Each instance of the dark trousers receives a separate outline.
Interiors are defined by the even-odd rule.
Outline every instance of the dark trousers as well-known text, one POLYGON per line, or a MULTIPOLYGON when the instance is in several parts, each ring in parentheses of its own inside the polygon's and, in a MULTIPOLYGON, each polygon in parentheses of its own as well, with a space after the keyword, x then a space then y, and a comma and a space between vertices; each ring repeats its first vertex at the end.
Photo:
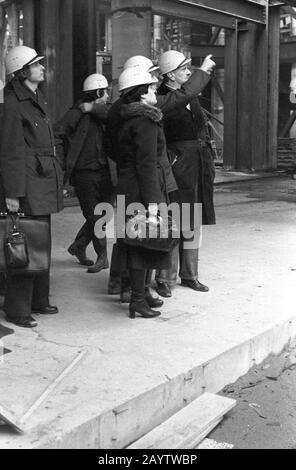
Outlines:
POLYGON ((129 272, 127 268, 123 270, 121 264, 119 260, 120 254, 120 248, 116 242, 113 246, 112 252, 110 269, 109 280, 108 286, 111 291, 119 289, 122 291, 129 290, 130 288, 130 281, 129 272))
MULTIPOLYGON (((11 318, 16 317, 27 317, 31 315, 31 308, 38 309, 49 306, 50 276, 50 272, 49 270, 42 273, 34 274, 20 274, 15 275, 7 274, 7 279, 6 292, 4 306, 4 310, 7 316, 11 318)), ((51 239, 50 241, 50 254, 51 252, 51 239)), ((50 224, 50 216, 48 216, 49 222, 50 224)))
POLYGON ((7 275, 7 286, 5 298, 4 309, 7 316, 11 318, 16 317, 27 317, 31 315, 31 308, 39 309, 49 305, 49 295, 50 275, 49 271, 36 275, 7 275))
POLYGON ((178 268, 179 265, 179 275, 182 280, 198 280, 198 271, 199 249, 201 241, 201 233, 200 229, 196 229, 195 236, 191 238, 181 235, 179 244, 172 250, 171 255, 172 265, 170 270, 158 270, 155 277, 156 281, 165 282, 173 287, 177 282, 178 268))
POLYGON ((75 171, 71 178, 71 183, 74 185, 81 209, 86 221, 77 234, 74 243, 73 242, 74 247, 80 250, 85 250, 91 241, 98 256, 105 255, 107 254, 107 245, 106 236, 100 239, 95 236, 94 229, 96 223, 100 217, 93 214, 98 203, 107 202, 111 203, 112 199, 112 185, 111 183, 108 169, 102 168, 102 170, 95 171, 89 170, 85 170, 75 171))
MULTIPOLYGON (((110 270, 109 279, 109 289, 113 290, 117 288, 121 290, 121 292, 126 291, 131 289, 130 269, 121 270, 118 264, 119 249, 117 244, 114 244, 112 253, 110 270)), ((145 277, 144 284, 146 289, 149 289, 152 280, 152 276, 153 270, 145 270, 145 277)))

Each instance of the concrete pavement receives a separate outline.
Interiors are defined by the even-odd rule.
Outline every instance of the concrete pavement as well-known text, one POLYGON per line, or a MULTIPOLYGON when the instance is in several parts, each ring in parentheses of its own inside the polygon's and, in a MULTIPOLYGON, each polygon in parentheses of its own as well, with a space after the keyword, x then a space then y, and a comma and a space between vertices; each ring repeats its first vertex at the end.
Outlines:
MULTIPOLYGON (((210 293, 196 293, 179 285, 173 292, 173 298, 165 301, 162 316, 152 320, 127 318, 128 307, 119 303, 118 298, 107 296, 108 270, 96 275, 89 274, 65 251, 83 221, 77 207, 71 207, 53 218, 53 238, 52 303, 59 306, 60 314, 53 317, 38 317, 38 328, 31 332, 14 326, 15 334, 1 338, 7 351, 0 367, 0 403, 21 416, 81 350, 87 349, 87 355, 53 392, 27 423, 27 432, 22 436, 15 435, 4 426, 0 426, 0 448, 122 448, 148 431, 206 390, 215 393, 242 375, 255 363, 259 363, 270 353, 278 353, 296 333, 295 291, 296 273, 296 182, 281 176, 274 185, 287 188, 286 192, 270 188, 270 198, 264 188, 272 185, 271 180, 216 187, 217 226, 204 227, 203 244, 200 255, 200 280, 210 286, 210 293)), ((0 323, 5 327, 11 327, 0 312, 0 323)), ((94 257, 91 247, 88 254, 94 257)))

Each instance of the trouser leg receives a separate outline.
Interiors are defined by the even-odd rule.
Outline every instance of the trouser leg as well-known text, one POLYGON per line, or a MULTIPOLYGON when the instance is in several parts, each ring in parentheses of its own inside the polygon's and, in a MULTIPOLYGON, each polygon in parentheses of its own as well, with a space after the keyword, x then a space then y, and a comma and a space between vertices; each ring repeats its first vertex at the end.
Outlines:
POLYGON ((99 238, 98 239, 94 233, 94 225, 96 224, 93 224, 92 233, 93 233, 92 237, 92 241, 94 249, 98 257, 103 256, 107 257, 107 243, 106 232, 105 234, 106 227, 104 227, 104 236, 102 236, 99 238))
POLYGON ((21 317, 25 318, 31 316, 31 309, 33 292, 34 284, 34 275, 28 275, 24 276, 22 275, 7 275, 7 288, 5 298, 4 306, 4 310, 6 314, 9 318, 21 317))
POLYGON ((180 270, 179 275, 181 279, 188 280, 198 280, 198 263, 200 240, 200 229, 194 230, 194 235, 191 237, 189 232, 182 235, 180 242, 180 270))
POLYGON ((145 287, 148 288, 150 287, 152 279, 153 270, 150 269, 146 271, 145 282, 145 287))
POLYGON ((171 268, 168 270, 157 270, 156 273, 155 279, 159 282, 164 282, 172 286, 176 285, 177 279, 178 268, 179 260, 179 245, 176 245, 173 249, 171 253, 171 268))
POLYGON ((111 294, 116 293, 120 293, 120 290, 129 290, 130 286, 129 271, 127 270, 122 271, 119 260, 120 256, 120 249, 117 244, 114 244, 113 247, 111 261, 110 272, 108 286, 108 292, 111 294))
POLYGON ((86 248, 92 240, 93 238, 93 224, 92 222, 91 224, 89 220, 87 220, 78 232, 72 245, 73 245, 78 249, 85 250, 86 248))
POLYGON ((108 185, 105 176, 104 170, 100 171, 77 171, 74 178, 76 194, 84 217, 85 217, 86 221, 76 236, 74 244, 78 248, 85 249, 91 241, 98 256, 102 254, 106 254, 106 236, 101 239, 96 237, 94 233, 95 224, 100 217, 95 216, 95 208, 98 203, 103 202, 109 202, 110 196, 107 189, 108 185))
POLYGON ((50 271, 45 272, 40 274, 34 277, 33 287, 32 302, 32 308, 37 310, 45 307, 49 306, 49 302, 50 280, 50 271))
POLYGON ((116 243, 113 246, 111 260, 110 271, 108 285, 108 292, 112 294, 115 293, 120 293, 121 278, 120 271, 118 264, 118 247, 116 243))

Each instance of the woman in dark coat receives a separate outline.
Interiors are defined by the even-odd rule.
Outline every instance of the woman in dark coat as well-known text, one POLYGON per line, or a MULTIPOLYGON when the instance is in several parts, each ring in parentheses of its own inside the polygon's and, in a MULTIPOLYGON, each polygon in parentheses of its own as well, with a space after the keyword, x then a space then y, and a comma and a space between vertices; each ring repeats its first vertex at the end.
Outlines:
MULTIPOLYGON (((159 202, 168 202, 168 194, 177 188, 168 160, 165 139, 161 123, 162 117, 161 111, 154 107, 156 103, 154 80, 149 73, 135 68, 129 68, 122 73, 119 80, 119 91, 124 92, 121 113, 122 120, 118 136, 119 149, 118 168, 118 195, 124 195, 126 206, 133 203, 143 204, 149 211, 152 217, 156 216, 159 202)), ((153 269, 166 269, 170 267, 170 255, 162 252, 155 252, 142 248, 126 246, 121 252, 125 254, 122 269, 129 269, 132 291, 130 307, 130 318, 134 318, 136 313, 146 317, 161 315, 149 307, 145 299, 145 282, 146 270, 153 269)))
MULTIPOLYGON (((43 57, 38 57, 36 51, 25 46, 18 46, 10 51, 6 58, 6 72, 15 76, 7 85, 4 92, 4 101, 1 119, 0 152, 1 188, 2 197, 1 206, 2 211, 7 209, 11 212, 17 212, 20 208, 27 215, 38 217, 47 217, 50 224, 50 214, 61 211, 63 204, 62 190, 63 178, 61 167, 56 155, 53 132, 48 114, 46 101, 38 88, 39 84, 44 81, 44 68, 38 61, 43 57)), ((4 308, 8 321, 20 326, 29 328, 34 327, 38 324, 30 313, 45 314, 58 314, 58 308, 49 304, 49 270, 40 274, 8 275, 4 308)))

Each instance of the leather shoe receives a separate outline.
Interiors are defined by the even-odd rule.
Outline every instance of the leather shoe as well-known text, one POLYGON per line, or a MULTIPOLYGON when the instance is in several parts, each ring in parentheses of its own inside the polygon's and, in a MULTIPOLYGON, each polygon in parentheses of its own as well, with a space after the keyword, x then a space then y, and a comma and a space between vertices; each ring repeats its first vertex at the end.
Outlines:
POLYGON ((96 263, 87 270, 88 273, 98 273, 102 270, 107 269, 109 268, 109 264, 108 259, 106 256, 101 256, 100 258, 99 256, 96 262, 96 263))
POLYGON ((159 308, 163 306, 164 302, 159 298, 155 298, 151 295, 149 296, 145 296, 146 303, 147 303, 149 307, 154 309, 155 308, 159 308))
POLYGON ((197 280, 183 280, 185 279, 181 280, 181 286, 186 287, 188 287, 196 291, 203 292, 208 292, 209 290, 209 288, 201 283, 197 280))
POLYGON ((156 284, 156 292, 162 297, 168 298, 173 296, 172 295, 171 289, 168 283, 157 281, 156 284))
POLYGON ((76 246, 71 245, 68 249, 69 254, 76 257, 81 265, 87 266, 91 266, 94 265, 94 262, 88 258, 87 257, 84 249, 80 249, 75 247, 76 246))
POLYGON ((36 320, 30 316, 28 317, 17 317, 9 318, 11 317, 6 317, 7 322, 9 322, 21 327, 26 328, 33 328, 38 326, 36 325, 38 325, 36 320))
POLYGON ((148 286, 146 286, 145 291, 145 300, 149 307, 152 308, 159 308, 163 305, 164 301, 159 298, 155 297, 151 294, 150 287, 148 286))
POLYGON ((31 310, 32 314, 41 314, 48 315, 57 314, 59 311, 57 307, 55 306, 47 305, 49 306, 44 307, 37 309, 39 308, 32 308, 31 310))

